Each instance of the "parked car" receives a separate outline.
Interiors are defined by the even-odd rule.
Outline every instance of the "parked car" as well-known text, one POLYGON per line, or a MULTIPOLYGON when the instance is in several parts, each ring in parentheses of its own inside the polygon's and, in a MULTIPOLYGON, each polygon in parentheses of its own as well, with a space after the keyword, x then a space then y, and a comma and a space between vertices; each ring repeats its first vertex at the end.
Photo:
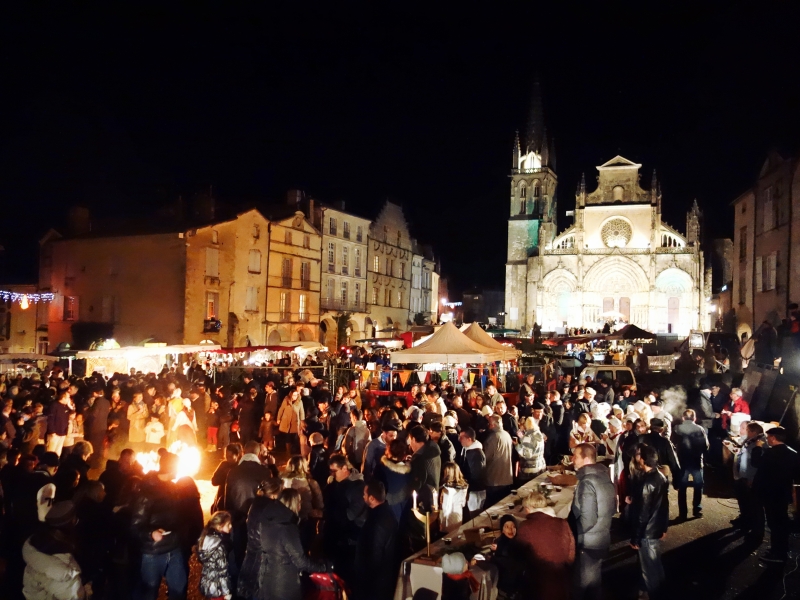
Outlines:
POLYGON ((634 373, 629 367, 618 365, 589 365, 581 373, 580 378, 584 379, 589 375, 594 382, 600 379, 617 380, 623 386, 632 386, 635 390, 636 386, 636 381, 634 373))

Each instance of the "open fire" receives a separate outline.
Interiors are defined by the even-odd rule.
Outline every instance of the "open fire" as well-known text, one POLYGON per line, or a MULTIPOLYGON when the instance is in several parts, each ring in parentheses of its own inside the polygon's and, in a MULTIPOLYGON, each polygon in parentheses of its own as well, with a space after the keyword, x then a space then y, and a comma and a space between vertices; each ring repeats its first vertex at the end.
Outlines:
MULTIPOLYGON (((201 454, 198 448, 186 444, 180 441, 175 441, 168 449, 169 452, 176 454, 179 458, 179 465, 177 478, 181 478, 187 476, 192 477, 197 474, 200 468, 201 460, 201 454)), ((136 459, 142 466, 145 473, 158 470, 159 456, 156 450, 148 452, 140 452, 136 454, 136 459)))

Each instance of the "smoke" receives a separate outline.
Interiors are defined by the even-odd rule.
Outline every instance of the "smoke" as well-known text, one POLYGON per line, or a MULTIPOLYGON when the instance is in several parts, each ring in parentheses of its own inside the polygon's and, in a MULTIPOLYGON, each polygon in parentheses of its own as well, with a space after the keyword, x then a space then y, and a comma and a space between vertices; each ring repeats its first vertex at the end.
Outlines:
POLYGON ((663 409, 667 412, 676 417, 680 417, 687 407, 687 394, 685 389, 682 386, 678 385, 666 389, 662 391, 660 396, 662 403, 663 409))

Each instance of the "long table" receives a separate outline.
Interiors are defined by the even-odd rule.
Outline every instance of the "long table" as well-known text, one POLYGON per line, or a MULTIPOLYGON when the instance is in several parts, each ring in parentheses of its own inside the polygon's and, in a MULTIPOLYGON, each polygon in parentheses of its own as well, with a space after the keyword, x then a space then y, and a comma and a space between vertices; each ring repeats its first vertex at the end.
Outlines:
MULTIPOLYGON (((516 517, 518 523, 524 519, 527 514, 521 505, 522 498, 536 490, 539 485, 548 482, 548 472, 544 472, 496 504, 484 510, 474 518, 467 521, 444 537, 451 540, 448 546, 443 538, 432 543, 430 547, 433 560, 423 559, 427 554, 427 548, 405 559, 401 565, 394 600, 406 600, 420 589, 428 589, 438 594, 440 599, 442 592, 442 574, 441 559, 442 555, 456 551, 461 546, 468 545, 467 536, 475 538, 475 529, 483 528, 482 540, 484 544, 490 544, 492 539, 499 535, 499 520, 503 515, 510 514, 516 517)), ((566 519, 570 512, 575 491, 575 486, 563 486, 560 491, 552 491, 550 497, 550 505, 557 517, 566 519)))

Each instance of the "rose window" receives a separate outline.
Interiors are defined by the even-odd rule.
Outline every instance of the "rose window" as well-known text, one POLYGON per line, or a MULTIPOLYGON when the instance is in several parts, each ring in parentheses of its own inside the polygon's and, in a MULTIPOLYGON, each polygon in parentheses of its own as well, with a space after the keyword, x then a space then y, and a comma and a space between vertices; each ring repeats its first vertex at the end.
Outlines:
POLYGON ((626 220, 619 218, 614 218, 606 222, 601 231, 601 237, 606 246, 610 248, 620 248, 624 247, 630 242, 632 235, 632 229, 630 225, 626 220))

